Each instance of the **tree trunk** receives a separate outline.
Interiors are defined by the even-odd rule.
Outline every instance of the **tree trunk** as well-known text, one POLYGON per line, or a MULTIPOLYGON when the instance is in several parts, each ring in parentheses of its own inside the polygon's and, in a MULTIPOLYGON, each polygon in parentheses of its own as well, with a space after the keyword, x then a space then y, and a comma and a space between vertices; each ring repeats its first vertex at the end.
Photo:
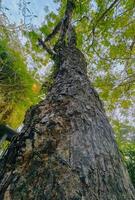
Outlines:
POLYGON ((1 162, 1 199, 8 200, 135 200, 135 193, 126 170, 124 166, 114 138, 114 133, 109 123, 101 102, 97 93, 93 88, 87 76, 87 69, 85 59, 82 53, 76 48, 72 46, 67 47, 65 46, 61 51, 60 55, 62 62, 56 76, 54 85, 45 100, 29 110, 26 115, 24 128, 18 138, 14 139, 10 148, 6 156, 6 161, 1 162))

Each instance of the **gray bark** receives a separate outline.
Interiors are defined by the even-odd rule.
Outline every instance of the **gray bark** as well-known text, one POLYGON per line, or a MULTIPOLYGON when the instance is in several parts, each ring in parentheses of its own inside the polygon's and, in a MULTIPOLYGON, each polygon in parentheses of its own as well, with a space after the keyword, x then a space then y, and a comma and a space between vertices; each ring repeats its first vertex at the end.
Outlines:
POLYGON ((83 54, 74 46, 64 46, 59 53, 60 63, 59 69, 52 88, 49 92, 45 100, 29 110, 26 115, 25 121, 25 125, 21 133, 16 140, 14 140, 7 154, 7 158, 1 164, 1 170, 5 165, 4 172, 1 172, 1 199, 8 200, 135 200, 135 192, 123 163, 114 137, 114 133, 105 113, 102 103, 87 76, 87 66, 83 54))

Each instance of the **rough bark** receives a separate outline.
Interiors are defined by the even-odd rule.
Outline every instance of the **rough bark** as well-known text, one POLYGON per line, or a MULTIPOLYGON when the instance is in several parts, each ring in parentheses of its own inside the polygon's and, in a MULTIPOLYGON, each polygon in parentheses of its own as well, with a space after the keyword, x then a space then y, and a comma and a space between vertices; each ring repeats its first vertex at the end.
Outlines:
POLYGON ((0 174, 4 176, 2 184, 1 199, 18 200, 44 200, 92 200, 133 200, 135 195, 133 187, 130 182, 127 172, 122 162, 121 157, 114 139, 114 134, 106 116, 103 106, 96 91, 93 88, 86 74, 86 63, 83 55, 75 46, 69 47, 64 46, 61 50, 60 55, 62 62, 56 77, 54 85, 45 100, 41 102, 36 106, 30 109, 25 118, 25 125, 20 135, 13 144, 17 145, 9 151, 7 157, 7 164, 1 161, 1 169, 5 164, 5 172, 0 174), (20 151, 22 156, 18 155, 20 151))

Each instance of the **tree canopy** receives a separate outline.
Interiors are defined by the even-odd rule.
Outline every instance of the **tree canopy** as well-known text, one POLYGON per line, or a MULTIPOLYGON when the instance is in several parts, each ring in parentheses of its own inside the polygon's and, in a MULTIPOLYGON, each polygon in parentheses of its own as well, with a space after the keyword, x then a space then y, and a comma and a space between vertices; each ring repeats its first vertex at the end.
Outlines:
MULTIPOLYGON (((118 117, 117 113, 119 112, 119 120, 123 121, 127 123, 131 121, 130 119, 133 117, 134 111, 132 110, 134 99, 135 80, 134 67, 134 42, 135 44, 134 34, 135 30, 134 29, 135 25, 134 12, 135 7, 134 5, 134 1, 118 1, 120 0, 112 1, 95 1, 86 0, 82 1, 75 1, 75 9, 72 22, 76 30, 77 34, 77 46, 85 53, 87 60, 89 64, 88 72, 89 76, 93 82, 105 104, 109 116, 113 118, 113 123, 117 126, 118 117)), ((40 52, 45 50, 37 48, 37 39, 42 37, 45 39, 47 36, 60 21, 60 19, 63 14, 66 5, 66 1, 56 1, 60 3, 59 11, 59 15, 53 12, 47 14, 45 18, 45 24, 40 27, 37 31, 34 30, 29 32, 29 37, 33 45, 32 47, 35 52, 40 52)), ((38 62, 42 62, 46 64, 49 60, 46 56, 38 61, 38 56, 34 57, 38 62)), ((51 46, 57 38, 57 34, 53 39, 48 41, 48 45, 51 46)))

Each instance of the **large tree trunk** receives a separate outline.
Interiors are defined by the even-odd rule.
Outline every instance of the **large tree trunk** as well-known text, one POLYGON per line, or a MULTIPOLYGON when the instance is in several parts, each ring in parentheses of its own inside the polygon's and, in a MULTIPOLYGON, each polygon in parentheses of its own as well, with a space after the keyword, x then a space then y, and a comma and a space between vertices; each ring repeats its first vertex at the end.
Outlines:
POLYGON ((12 144, 7 156, 7 162, 3 160, 1 168, 6 165, 5 171, 1 173, 2 181, 1 199, 10 200, 135 200, 135 193, 126 170, 124 166, 114 138, 114 133, 109 123, 98 95, 91 84, 87 76, 86 62, 82 53, 75 47, 65 47, 61 51, 60 57, 62 61, 53 86, 46 99, 31 109, 27 114, 25 120, 25 125, 19 137, 13 141, 15 148, 12 144), (18 155, 22 148, 22 157, 18 155))

